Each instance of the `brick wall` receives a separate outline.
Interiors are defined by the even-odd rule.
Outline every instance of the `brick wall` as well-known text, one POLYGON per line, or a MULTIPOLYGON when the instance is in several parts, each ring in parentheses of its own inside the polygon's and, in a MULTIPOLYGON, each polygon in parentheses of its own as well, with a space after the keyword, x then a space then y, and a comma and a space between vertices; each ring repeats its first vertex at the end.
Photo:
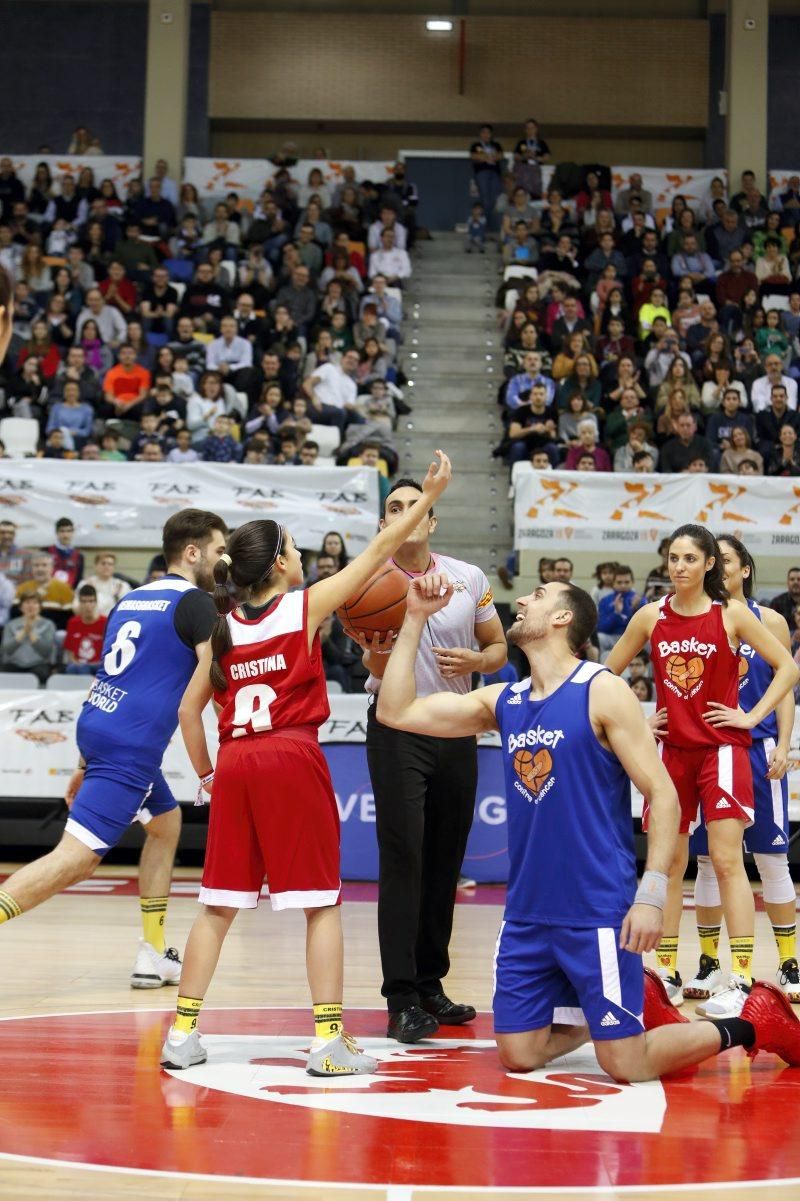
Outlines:
POLYGON ((211 20, 210 115, 214 118, 318 120, 516 122, 533 112, 542 124, 706 127, 708 100, 708 24, 701 20, 646 20, 530 18, 468 18, 465 95, 458 95, 457 37, 427 34, 422 16, 306 15, 214 11, 211 20))

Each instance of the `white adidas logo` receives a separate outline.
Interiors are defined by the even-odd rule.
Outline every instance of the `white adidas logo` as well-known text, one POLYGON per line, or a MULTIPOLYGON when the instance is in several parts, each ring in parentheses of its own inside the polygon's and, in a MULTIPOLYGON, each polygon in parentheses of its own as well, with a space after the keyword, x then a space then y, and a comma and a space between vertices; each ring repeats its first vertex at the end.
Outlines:
POLYGON ((783 846, 785 842, 785 838, 781 835, 777 835, 773 840, 771 845, 776 846, 783 846))
POLYGON ((716 806, 717 809, 727 809, 731 808, 730 803, 724 798, 720 798, 716 806))
POLYGON ((601 1021, 601 1027, 607 1027, 618 1026, 620 1023, 618 1019, 609 1011, 603 1018, 601 1021))
POLYGON ((522 696, 520 693, 516 693, 510 697, 507 703, 509 705, 520 705, 522 702, 522 696))

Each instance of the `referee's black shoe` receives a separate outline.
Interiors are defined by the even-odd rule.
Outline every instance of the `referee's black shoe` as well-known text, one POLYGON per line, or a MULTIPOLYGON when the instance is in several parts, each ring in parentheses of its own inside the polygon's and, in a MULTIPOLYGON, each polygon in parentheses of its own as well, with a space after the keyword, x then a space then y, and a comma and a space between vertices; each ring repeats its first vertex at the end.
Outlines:
POLYGON ((435 1034, 439 1028, 439 1023, 436 1018, 417 1005, 410 1005, 402 1010, 389 1013, 387 1037, 392 1038, 402 1043, 416 1043, 435 1034))
POLYGON ((434 1016, 441 1025, 460 1025, 474 1020, 476 1016, 476 1009, 470 1005, 452 1002, 444 993, 440 993, 421 998, 421 1005, 426 1012, 434 1016))

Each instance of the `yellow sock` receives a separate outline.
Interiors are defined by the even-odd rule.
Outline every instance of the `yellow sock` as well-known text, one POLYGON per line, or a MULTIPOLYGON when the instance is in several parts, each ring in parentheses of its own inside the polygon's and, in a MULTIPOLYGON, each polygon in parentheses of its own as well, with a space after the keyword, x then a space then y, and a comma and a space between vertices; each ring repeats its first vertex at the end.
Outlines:
POLYGON ((172 1026, 175 1030, 188 1035, 196 1029, 199 1014, 204 1000, 179 996, 177 1000, 176 1018, 172 1026))
POLYGON ((754 936, 748 937, 729 937, 729 942, 734 973, 744 978, 748 984, 752 981, 752 960, 754 949, 754 936))
POLYGON ((315 1038, 327 1041, 336 1037, 342 1031, 342 1003, 322 1003, 313 1005, 313 1012, 315 1028, 315 1038))
POLYGON ((773 925, 773 931, 779 955, 779 960, 782 965, 787 959, 797 959, 796 940, 796 923, 788 926, 781 926, 773 925))
POLYGON ((19 905, 10 894, 0 888, 0 924, 10 920, 21 915, 22 911, 19 905))
POLYGON ((659 969, 666 971, 668 975, 675 976, 677 972, 677 965, 678 947, 679 941, 678 937, 668 937, 664 936, 661 940, 655 952, 659 969))
POLYGON ((701 954, 706 956, 713 960, 718 960, 718 951, 721 929, 720 925, 706 926, 697 926, 700 943, 701 954))
POLYGON ((165 947, 164 927, 168 901, 168 897, 162 897, 140 898, 140 903, 145 941, 149 943, 159 952, 163 954, 165 947))

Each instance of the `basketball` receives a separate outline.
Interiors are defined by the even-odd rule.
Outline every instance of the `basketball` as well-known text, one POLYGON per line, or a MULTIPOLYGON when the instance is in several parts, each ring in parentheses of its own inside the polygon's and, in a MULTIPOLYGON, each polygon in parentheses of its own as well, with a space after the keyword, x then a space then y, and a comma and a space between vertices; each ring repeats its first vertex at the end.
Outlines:
POLYGON ((683 655, 671 655, 666 663, 666 671, 669 679, 684 691, 688 691, 693 684, 703 675, 704 668, 703 659, 697 656, 687 660, 683 655))
POLYGON ((515 753, 514 760, 514 769, 527 786, 538 793, 552 769, 552 757, 547 749, 541 749, 534 754, 527 750, 520 750, 515 753))
POLYGON ((364 635, 370 640, 376 632, 382 635, 399 630, 405 614, 407 593, 410 581, 407 575, 391 564, 387 563, 374 573, 361 590, 337 610, 337 615, 347 633, 351 632, 364 635))
POLYGON ((518 775, 526 784, 530 782, 530 775, 533 763, 533 756, 531 752, 527 750, 518 750, 514 756, 514 769, 518 775))

